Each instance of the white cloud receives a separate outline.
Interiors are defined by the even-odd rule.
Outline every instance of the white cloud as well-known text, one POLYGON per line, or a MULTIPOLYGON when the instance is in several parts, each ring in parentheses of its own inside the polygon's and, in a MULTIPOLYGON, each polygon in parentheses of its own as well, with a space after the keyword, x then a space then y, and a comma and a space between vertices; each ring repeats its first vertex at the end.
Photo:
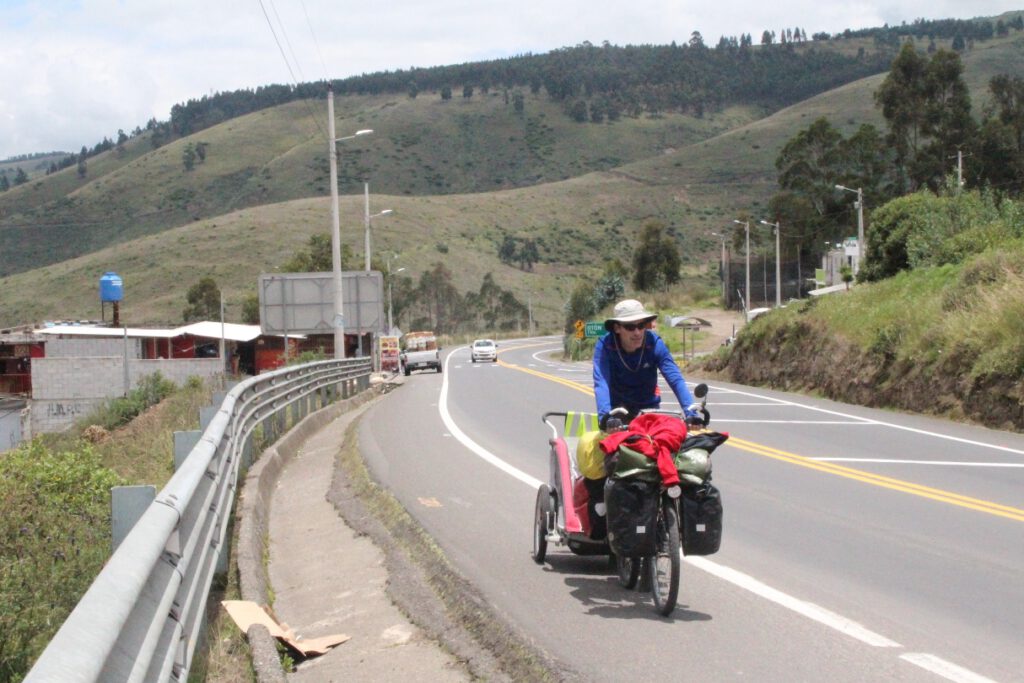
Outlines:
MULTIPOLYGON (((4 47, 4 86, 0 96, 0 156, 58 149, 70 152, 146 122, 151 117, 167 119, 171 105, 214 92, 292 81, 257 0, 0 0, 0 33, 4 47)), ((920 17, 936 18, 990 15, 1016 8, 1005 0, 972 0, 967 10, 960 0, 862 0, 858 2, 822 3, 818 0, 795 0, 782 4, 743 0, 721 0, 715 3, 672 0, 644 0, 628 3, 595 0, 495 2, 440 0, 429 4, 404 0, 352 7, 327 0, 262 0, 299 80, 339 77, 380 70, 449 64, 531 52, 538 53, 583 42, 625 44, 684 42, 697 29, 711 45, 722 35, 751 34, 758 40, 762 31, 800 26, 810 33, 898 23, 920 17)))

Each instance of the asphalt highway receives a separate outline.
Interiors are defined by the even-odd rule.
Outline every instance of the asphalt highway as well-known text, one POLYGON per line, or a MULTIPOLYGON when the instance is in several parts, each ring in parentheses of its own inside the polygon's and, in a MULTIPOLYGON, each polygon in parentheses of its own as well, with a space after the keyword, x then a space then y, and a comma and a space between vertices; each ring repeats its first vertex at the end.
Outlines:
MULTIPOLYGON (((545 411, 594 410, 589 364, 555 361, 560 339, 545 338, 500 343, 498 363, 471 363, 467 347, 448 350, 444 373, 413 373, 404 386, 372 409, 361 424, 360 444, 373 476, 390 489, 433 536, 459 571, 479 587, 495 607, 544 649, 589 680, 610 681, 665 676, 670 680, 763 681, 1024 681, 1024 436, 945 421, 847 405, 815 398, 709 381, 712 425, 733 437, 714 454, 714 482, 722 492, 726 522, 721 552, 706 558, 688 557, 683 566, 679 605, 668 619, 655 614, 649 595, 619 588, 603 557, 581 557, 554 546, 542 567, 529 558, 536 487, 547 480, 550 430, 540 419, 545 411)), ((666 409, 676 407, 669 388, 662 386, 666 409)))

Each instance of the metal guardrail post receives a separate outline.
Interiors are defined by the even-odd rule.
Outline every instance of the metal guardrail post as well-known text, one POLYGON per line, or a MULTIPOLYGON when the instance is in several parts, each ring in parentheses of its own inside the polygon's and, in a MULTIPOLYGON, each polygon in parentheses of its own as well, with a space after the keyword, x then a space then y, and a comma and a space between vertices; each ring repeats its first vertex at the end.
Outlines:
POLYGON ((173 448, 174 468, 176 472, 179 469, 189 454, 199 441, 203 433, 198 430, 190 430, 188 431, 177 431, 173 433, 173 448))
POLYGON ((156 497, 156 487, 151 485, 136 485, 134 486, 116 486, 111 489, 111 537, 112 545, 111 552, 114 552, 129 533, 156 497))

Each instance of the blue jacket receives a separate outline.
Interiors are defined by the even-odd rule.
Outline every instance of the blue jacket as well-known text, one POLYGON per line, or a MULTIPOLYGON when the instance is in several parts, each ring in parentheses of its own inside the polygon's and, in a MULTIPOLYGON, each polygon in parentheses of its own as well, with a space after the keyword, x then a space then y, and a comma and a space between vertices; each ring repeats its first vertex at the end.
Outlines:
POLYGON ((621 352, 615 333, 608 333, 596 343, 593 360, 593 382, 598 414, 602 418, 614 407, 624 406, 633 414, 642 409, 659 408, 660 396, 657 392, 657 376, 659 369, 679 401, 682 411, 695 402, 677 365, 664 341, 654 331, 646 330, 642 346, 632 353, 621 352))

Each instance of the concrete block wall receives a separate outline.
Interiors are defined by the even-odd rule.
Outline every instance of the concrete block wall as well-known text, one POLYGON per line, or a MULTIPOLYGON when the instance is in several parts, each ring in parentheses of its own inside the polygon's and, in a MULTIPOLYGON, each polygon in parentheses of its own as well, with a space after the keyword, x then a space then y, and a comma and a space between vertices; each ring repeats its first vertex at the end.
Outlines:
POLYGON ((113 398, 124 394, 124 372, 123 357, 108 357, 44 358, 32 359, 32 398, 36 400, 113 398))
MULTIPOLYGON (((47 358, 92 357, 117 356, 123 359, 125 351, 125 340, 110 338, 73 338, 69 339, 45 339, 45 354, 47 358)), ((128 342, 128 353, 129 359, 141 358, 141 340, 130 338, 128 342)))
MULTIPOLYGON (((125 395, 123 356, 115 356, 80 358, 35 358, 32 362, 31 433, 35 434, 63 430, 107 400, 125 395)), ((221 359, 208 359, 185 359, 129 360, 129 390, 135 388, 143 377, 159 371, 166 378, 181 386, 193 375, 205 379, 221 374, 223 367, 221 359)))

